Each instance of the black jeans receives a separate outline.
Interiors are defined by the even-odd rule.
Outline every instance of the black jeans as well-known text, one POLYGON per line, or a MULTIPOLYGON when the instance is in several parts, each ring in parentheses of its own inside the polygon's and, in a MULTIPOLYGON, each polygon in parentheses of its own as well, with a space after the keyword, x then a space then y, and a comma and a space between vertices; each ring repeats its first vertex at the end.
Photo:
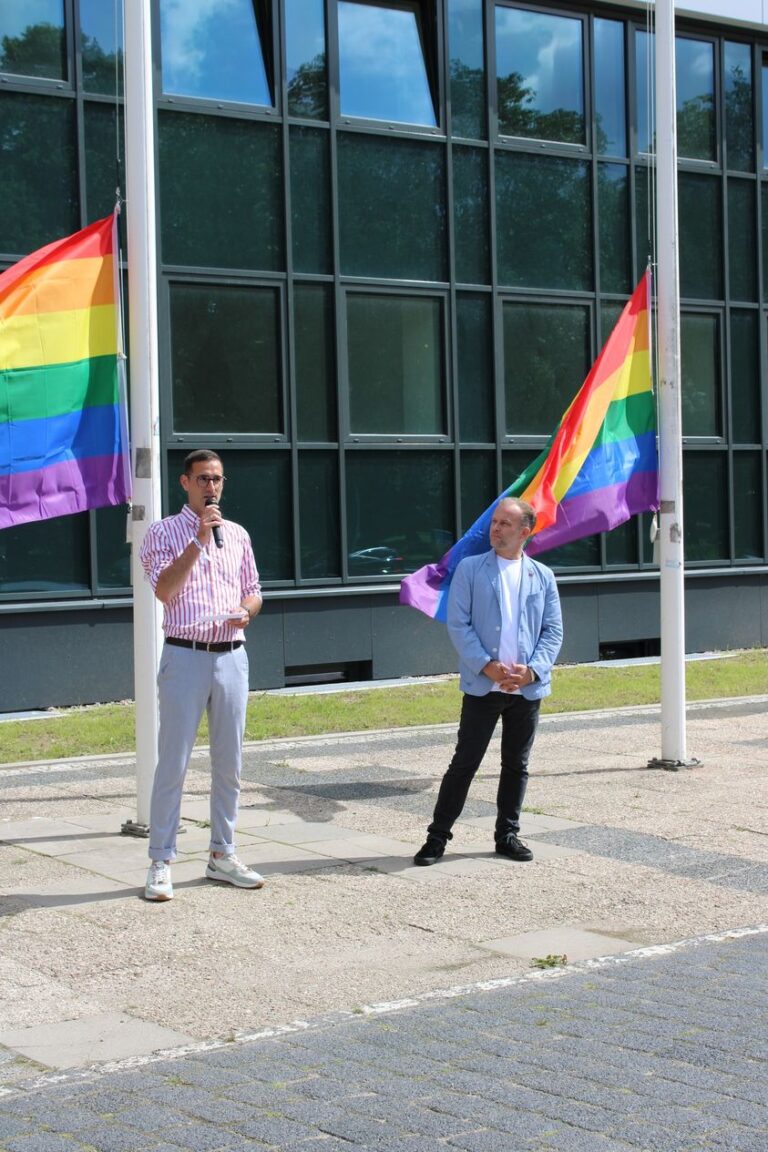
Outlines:
POLYGON ((464 693, 456 750, 441 784, 432 821, 427 832, 445 841, 452 839, 451 828, 463 809, 471 783, 483 758, 500 717, 502 721, 501 768, 497 796, 496 843, 503 841, 509 833, 519 834, 520 815, 528 781, 527 766, 538 723, 540 700, 529 701, 524 696, 492 691, 483 697, 464 693))

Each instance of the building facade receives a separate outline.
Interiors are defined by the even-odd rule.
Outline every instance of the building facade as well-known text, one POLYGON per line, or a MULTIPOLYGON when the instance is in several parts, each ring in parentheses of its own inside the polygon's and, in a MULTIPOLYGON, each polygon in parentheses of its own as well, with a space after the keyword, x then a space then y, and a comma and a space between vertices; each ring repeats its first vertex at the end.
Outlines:
MULTIPOLYGON (((221 450, 227 476, 224 511, 250 531, 267 598, 249 642, 254 689, 325 678, 365 679, 453 671, 455 661, 443 627, 398 604, 399 577, 438 557, 544 446, 653 254, 653 33, 644 4, 559 0, 155 0, 154 21, 162 464, 165 511, 178 510, 180 461, 195 446, 221 450)), ((768 32, 762 0, 698 2, 678 14, 677 51, 687 642, 690 651, 758 645, 768 642, 765 371, 768 327, 768 32)), ((0 10, 0 268, 110 212, 123 179, 121 0, 3 0, 0 10)), ((111 508, 0 532, 0 620, 6 657, 0 711, 129 697, 133 691, 130 568, 125 509, 111 508)), ((645 516, 601 537, 589 538, 543 556, 558 574, 566 621, 565 660, 659 651, 659 580, 645 516)))

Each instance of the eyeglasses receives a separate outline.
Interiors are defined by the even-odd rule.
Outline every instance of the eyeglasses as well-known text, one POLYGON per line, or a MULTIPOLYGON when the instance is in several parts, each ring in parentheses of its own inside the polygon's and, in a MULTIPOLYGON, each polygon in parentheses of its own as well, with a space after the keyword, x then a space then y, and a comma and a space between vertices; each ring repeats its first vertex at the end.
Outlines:
POLYGON ((195 477, 196 483, 200 489, 205 489, 209 484, 213 484, 217 488, 223 485, 226 477, 222 475, 210 475, 200 474, 195 477))

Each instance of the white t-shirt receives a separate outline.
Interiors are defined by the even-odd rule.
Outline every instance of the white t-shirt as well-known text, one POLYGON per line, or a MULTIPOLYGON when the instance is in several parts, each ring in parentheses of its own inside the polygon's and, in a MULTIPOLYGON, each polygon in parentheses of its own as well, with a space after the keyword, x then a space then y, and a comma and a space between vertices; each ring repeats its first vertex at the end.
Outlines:
MULTIPOLYGON (((497 556, 500 580, 502 615, 502 621, 498 656, 498 660, 506 666, 518 663, 518 642, 520 611, 520 591, 522 567, 522 558, 512 560, 497 556)), ((494 684, 493 691, 503 691, 498 684, 494 684)))

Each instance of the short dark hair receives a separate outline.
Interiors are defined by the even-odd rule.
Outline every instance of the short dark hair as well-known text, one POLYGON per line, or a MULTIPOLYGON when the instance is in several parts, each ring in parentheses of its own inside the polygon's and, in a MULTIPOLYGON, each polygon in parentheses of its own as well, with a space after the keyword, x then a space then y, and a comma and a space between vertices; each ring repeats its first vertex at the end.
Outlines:
POLYGON ((497 502, 500 504, 505 501, 511 502, 520 510, 523 526, 528 528, 532 533, 535 527, 537 516, 536 511, 531 504, 517 497, 507 496, 502 498, 497 502))
POLYGON ((187 455, 184 461, 184 475, 191 476, 193 466, 197 463, 203 463, 214 460, 222 463, 220 456, 214 450, 199 449, 191 452, 187 455))

